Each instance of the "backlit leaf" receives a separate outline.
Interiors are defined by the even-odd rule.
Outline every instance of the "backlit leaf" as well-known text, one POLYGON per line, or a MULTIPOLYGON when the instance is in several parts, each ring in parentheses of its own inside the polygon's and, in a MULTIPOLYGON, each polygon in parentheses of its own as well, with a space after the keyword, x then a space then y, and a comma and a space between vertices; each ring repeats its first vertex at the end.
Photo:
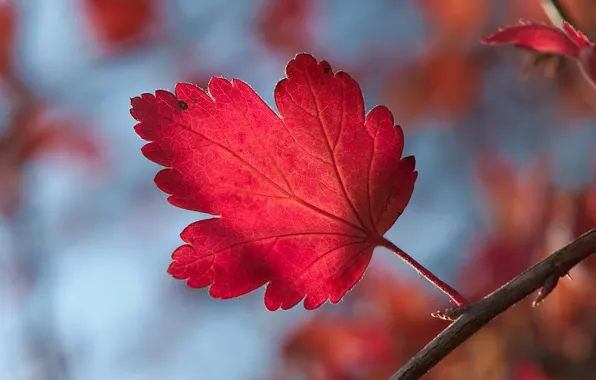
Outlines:
POLYGON ((568 57, 578 59, 581 50, 592 45, 585 35, 575 29, 565 22, 562 29, 552 26, 543 24, 522 22, 517 25, 502 27, 496 32, 484 38, 482 43, 497 45, 511 43, 515 46, 524 48, 541 53, 556 54, 564 55, 568 57))
POLYGON ((345 72, 334 73, 326 61, 317 62, 311 55, 301 54, 288 63, 286 70, 287 78, 280 81, 275 88, 275 100, 280 116, 270 109, 248 85, 236 79, 211 78, 207 92, 191 84, 178 83, 174 93, 161 90, 132 99, 131 115, 138 121, 135 130, 143 139, 151 141, 141 149, 147 158, 167 168, 157 174, 155 181, 159 188, 170 195, 169 200, 173 205, 218 216, 191 224, 180 235, 186 244, 175 250, 169 272, 175 278, 187 280, 189 287, 208 287, 212 297, 225 299, 244 295, 266 284, 265 305, 271 310, 291 308, 302 300, 307 309, 317 308, 328 300, 336 304, 361 277, 368 265, 374 248, 387 242, 382 236, 393 224, 409 201, 417 174, 413 157, 402 158, 404 140, 402 129, 396 126, 389 110, 381 106, 375 107, 365 117, 362 93, 357 83, 345 72))

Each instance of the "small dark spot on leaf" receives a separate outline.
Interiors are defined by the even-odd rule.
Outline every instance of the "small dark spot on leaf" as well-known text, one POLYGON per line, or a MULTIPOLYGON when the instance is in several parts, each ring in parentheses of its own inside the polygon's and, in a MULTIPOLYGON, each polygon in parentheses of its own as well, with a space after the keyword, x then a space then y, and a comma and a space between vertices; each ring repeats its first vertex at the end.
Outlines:
POLYGON ((193 98, 193 103, 196 104, 198 103, 198 99, 197 98, 193 98))
POLYGON ((332 271, 334 271, 335 272, 337 268, 336 267, 332 267, 332 271))
POLYGON ((327 66, 326 68, 325 66, 323 70, 324 72, 326 74, 330 73, 331 69, 331 68, 327 66))
POLYGON ((319 83, 322 85, 325 85, 325 82, 323 81, 319 83))
POLYGON ((238 151, 243 152, 243 149, 242 148, 238 151))
POLYGON ((181 100, 178 100, 177 105, 181 110, 187 110, 189 107, 187 103, 181 100))

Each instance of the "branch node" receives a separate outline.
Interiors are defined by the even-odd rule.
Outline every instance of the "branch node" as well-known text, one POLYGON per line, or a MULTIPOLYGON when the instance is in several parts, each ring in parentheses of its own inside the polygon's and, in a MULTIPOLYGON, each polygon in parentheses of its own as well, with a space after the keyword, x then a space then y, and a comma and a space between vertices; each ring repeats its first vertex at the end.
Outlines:
POLYGON ((532 307, 536 307, 540 305, 546 298, 555 288, 559 280, 560 276, 556 274, 552 274, 551 276, 547 277, 539 291, 535 299, 532 303, 532 307))
POLYGON ((453 307, 455 308, 450 308, 441 310, 431 313, 432 317, 448 321, 454 321, 461 316, 465 312, 467 308, 465 307, 453 307))

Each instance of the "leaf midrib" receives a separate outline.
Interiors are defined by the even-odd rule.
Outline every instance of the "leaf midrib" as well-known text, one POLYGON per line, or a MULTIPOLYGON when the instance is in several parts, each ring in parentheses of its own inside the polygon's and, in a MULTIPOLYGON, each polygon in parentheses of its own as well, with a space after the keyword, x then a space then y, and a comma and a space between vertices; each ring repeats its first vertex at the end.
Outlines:
MULTIPOLYGON (((272 185, 289 198, 306 207, 324 216, 347 225, 364 234, 363 239, 370 235, 368 230, 363 226, 359 226, 344 219, 336 215, 322 209, 308 202, 291 192, 289 192, 283 188, 274 181, 265 175, 231 149, 211 139, 199 132, 190 128, 186 125, 178 122, 170 118, 164 117, 165 119, 170 121, 176 125, 196 135, 217 146, 230 154, 254 172, 260 177, 272 185)), ((273 112, 266 104, 265 106, 276 115, 282 124, 284 120, 280 120, 278 115, 273 112)), ((350 199, 346 197, 346 198, 351 205, 350 199)))

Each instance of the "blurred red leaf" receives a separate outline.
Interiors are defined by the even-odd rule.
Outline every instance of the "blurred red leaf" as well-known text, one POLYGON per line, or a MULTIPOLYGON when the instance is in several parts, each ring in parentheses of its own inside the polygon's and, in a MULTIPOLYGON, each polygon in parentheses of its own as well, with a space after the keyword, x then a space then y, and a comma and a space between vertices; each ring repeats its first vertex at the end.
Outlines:
POLYGON ((86 8, 88 20, 93 31, 100 43, 106 47, 109 52, 119 52, 126 48, 146 42, 155 28, 159 28, 161 20, 159 16, 159 12, 157 0, 85 0, 84 7, 86 8))
POLYGON ((577 217, 574 230, 574 237, 578 237, 582 234, 592 229, 596 228, 596 184, 593 183, 582 190, 579 196, 579 201, 577 217))
POLYGON ((334 379, 352 378, 355 374, 370 373, 393 362, 398 355, 395 349, 393 338, 382 326, 360 318, 350 318, 339 316, 321 316, 313 319, 298 327, 291 335, 287 337, 283 345, 283 356, 287 366, 297 366, 304 374, 317 374, 318 378, 313 376, 307 378, 334 379))
MULTIPOLYGON (((592 229, 596 228, 596 159, 592 159, 592 166, 595 168, 590 182, 577 193, 574 199, 575 201, 575 207, 571 230, 571 238, 575 238, 592 229)), ((582 265, 587 267, 590 271, 590 273, 596 272, 596 257, 592 256, 582 262, 582 265)), ((592 284, 596 286, 596 280, 592 284)), ((590 297, 592 296, 591 292, 589 289, 590 297)))
POLYGON ((543 0, 527 0, 523 1, 515 0, 507 0, 507 22, 512 22, 514 23, 521 19, 526 20, 533 20, 536 22, 548 23, 550 22, 548 17, 544 10, 543 4, 543 0))
POLYGON ((77 131, 74 126, 74 121, 66 117, 51 118, 46 115, 39 115, 39 120, 33 120, 34 125, 27 140, 24 144, 21 158, 24 162, 28 160, 38 158, 38 156, 51 151, 82 158, 89 160, 94 160, 98 158, 100 154, 98 146, 93 136, 85 131, 77 131))
POLYGON ((477 0, 473 1, 465 0, 419 0, 420 9, 425 20, 432 33, 431 39, 433 45, 442 46, 463 46, 463 44, 469 45, 476 42, 478 37, 484 28, 488 20, 492 4, 491 0, 477 0))
POLYGON ((248 293, 268 283, 264 302, 269 310, 291 308, 302 300, 307 309, 317 308, 328 299, 336 304, 360 278, 368 265, 374 246, 391 244, 382 237, 395 221, 409 201, 417 174, 413 157, 401 158, 404 142, 402 129, 394 124, 390 111, 383 106, 375 107, 365 118, 362 94, 358 84, 343 72, 334 73, 325 61, 317 62, 311 55, 301 54, 287 64, 287 78, 280 81, 275 90, 276 104, 282 118, 274 113, 247 84, 235 79, 231 83, 221 78, 211 78, 208 94, 196 86, 179 83, 174 94, 161 90, 132 99, 131 114, 138 122, 134 129, 144 140, 152 141, 141 150, 148 159, 166 167, 154 179, 160 189, 171 195, 168 200, 175 206, 221 216, 190 224, 180 236, 187 243, 175 251, 169 273, 177 279, 187 279, 188 286, 200 288, 210 286, 209 293, 216 298, 232 298, 248 293))
POLYGON ((477 158, 474 178, 476 181, 485 205, 485 216, 489 223, 487 234, 476 238, 470 247, 471 258, 465 263, 460 282, 468 291, 474 293, 475 297, 482 297, 505 283, 529 267, 535 255, 536 245, 541 239, 541 232, 545 227, 545 208, 550 195, 549 180, 550 171, 546 160, 539 158, 523 166, 518 166, 499 152, 487 151, 477 158), (472 278, 468 275, 471 269, 479 275, 472 278))
POLYGON ((549 380, 549 379, 542 369, 536 362, 528 361, 524 361, 514 367, 512 378, 514 380, 549 380))
MULTIPOLYGON (((567 65, 563 69, 559 71, 559 85, 558 100, 559 116, 566 120, 570 120, 593 119, 596 115, 596 100, 594 96, 594 89, 591 84, 587 81, 580 71, 575 67, 567 65)), ((571 125, 568 123, 563 123, 564 126, 571 125)))
POLYGON ((428 52, 408 66, 397 68, 386 81, 382 96, 383 101, 391 109, 398 114, 402 123, 411 125, 418 121, 425 119, 436 119, 456 122, 463 118, 476 103, 479 97, 482 70, 480 57, 467 51, 450 50, 446 51, 437 49, 428 52))
POLYGON ((400 341, 400 345, 403 356, 407 358, 413 355, 445 327, 445 322, 435 318, 421 318, 421 316, 429 315, 437 309, 437 303, 435 297, 424 289, 418 284, 411 281, 396 279, 394 275, 377 269, 368 273, 350 295, 348 302, 354 303, 354 309, 362 311, 359 314, 373 321, 395 336, 400 341))
POLYGON ((470 294, 473 299, 478 299, 483 297, 490 293, 509 281, 529 267, 532 262, 532 248, 527 241, 520 241, 503 237, 482 236, 474 240, 470 246, 469 252, 471 257, 463 266, 458 284, 470 294), (472 270, 476 275, 470 276, 472 270))
POLYGON ((472 2, 465 0, 419 0, 420 10, 430 30, 427 52, 414 62, 407 66, 397 68, 387 80, 383 90, 383 98, 389 107, 399 113, 401 121, 406 124, 416 122, 426 118, 446 121, 451 123, 460 121, 476 103, 479 96, 483 62, 482 57, 473 50, 490 14, 491 0, 481 0, 472 2))
POLYGON ((8 76, 12 70, 12 63, 17 23, 17 17, 13 2, 11 1, 0 1, 0 76, 8 76))
POLYGON ((474 178, 487 206, 486 214, 490 224, 490 228, 498 239, 504 238, 523 241, 534 235, 540 227, 549 190, 550 167, 546 159, 539 157, 523 166, 519 166, 500 153, 493 151, 485 151, 477 160, 474 178))
POLYGON ((360 380, 386 379, 446 326, 444 322, 434 318, 420 318, 421 315, 428 315, 436 309, 436 299, 417 283, 401 279, 396 279, 394 274, 375 268, 370 270, 359 284, 345 300, 343 310, 346 315, 317 316, 296 328, 284 341, 284 366, 286 375, 280 378, 291 378, 288 374, 293 367, 309 379, 356 379, 360 380))
POLYGON ((0 184, 3 191, 0 197, 0 213, 11 214, 17 210, 20 202, 22 180, 21 176, 24 166, 46 154, 53 153, 64 154, 94 162, 98 162, 100 155, 96 140, 92 136, 76 130, 74 121, 65 117, 50 117, 42 105, 35 103, 17 113, 4 134, 0 135, 0 184))
POLYGON ((409 281, 396 279, 394 274, 376 268, 367 273, 357 288, 350 293, 350 300, 355 301, 361 301, 365 303, 364 309, 366 313, 385 323, 389 320, 397 319, 405 325, 408 325, 409 321, 420 320, 420 315, 429 314, 436 308, 436 301, 418 285, 409 281))
POLYGON ((264 43, 273 50, 291 54, 298 52, 311 50, 311 15, 313 4, 311 0, 269 0, 263 5, 256 22, 257 30, 259 35, 264 43))

